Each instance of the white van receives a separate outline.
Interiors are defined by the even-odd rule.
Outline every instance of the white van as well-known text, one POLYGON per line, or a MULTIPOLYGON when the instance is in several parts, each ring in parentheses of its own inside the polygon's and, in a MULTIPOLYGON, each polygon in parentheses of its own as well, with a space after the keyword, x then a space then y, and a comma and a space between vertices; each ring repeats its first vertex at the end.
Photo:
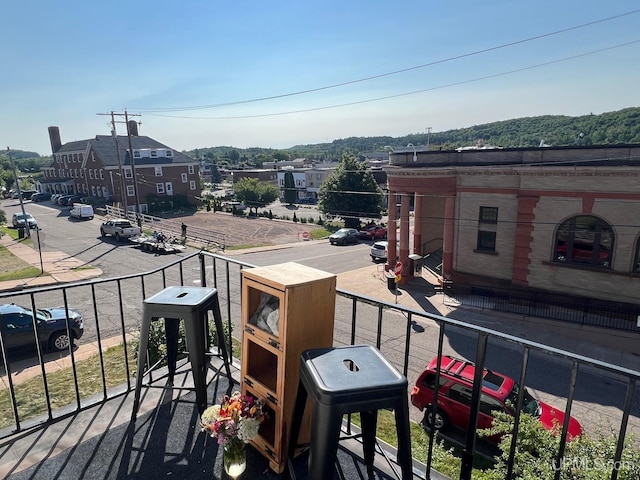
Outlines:
POLYGON ((91 205, 75 203, 70 211, 70 216, 74 218, 81 219, 87 219, 91 220, 94 216, 94 211, 91 205))

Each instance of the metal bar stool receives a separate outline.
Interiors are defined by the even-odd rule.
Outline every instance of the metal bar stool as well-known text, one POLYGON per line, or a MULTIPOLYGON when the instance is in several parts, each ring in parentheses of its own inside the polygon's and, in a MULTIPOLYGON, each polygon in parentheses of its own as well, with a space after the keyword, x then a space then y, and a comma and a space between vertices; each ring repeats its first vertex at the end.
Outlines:
POLYGON ((364 457, 368 475, 372 477, 376 441, 377 411, 382 408, 394 409, 398 440, 397 457, 402 473, 402 480, 413 479, 409 422, 407 380, 373 347, 365 345, 332 348, 312 349, 301 353, 300 377, 292 421, 288 455, 290 462, 295 453, 306 402, 309 395, 313 403, 309 460, 309 480, 326 480, 333 477, 343 414, 360 412, 362 423, 362 437, 364 457))
POLYGON ((213 311, 215 327, 227 377, 231 383, 233 382, 226 345, 217 292, 216 288, 175 286, 170 286, 144 300, 138 355, 135 393, 132 418, 136 416, 138 410, 147 352, 151 322, 160 318, 165 318, 169 376, 171 384, 176 368, 179 319, 183 319, 189 360, 194 380, 197 404, 200 414, 207 406, 207 392, 206 377, 208 362, 206 357, 209 353, 208 338, 208 311, 213 311))

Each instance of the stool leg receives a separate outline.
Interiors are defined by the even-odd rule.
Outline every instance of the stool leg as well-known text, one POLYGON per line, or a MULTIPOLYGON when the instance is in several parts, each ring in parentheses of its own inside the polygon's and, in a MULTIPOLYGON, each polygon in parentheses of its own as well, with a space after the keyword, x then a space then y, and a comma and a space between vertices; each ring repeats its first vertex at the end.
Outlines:
POLYGON ((196 397, 196 402, 201 414, 207 406, 206 363, 206 357, 204 331, 199 325, 194 325, 194 321, 185 321, 185 329, 188 353, 195 385, 196 397))
POLYGON ((332 406, 316 402, 314 408, 312 423, 311 443, 309 457, 309 480, 326 480, 334 477, 334 472, 343 414, 332 406))
POLYGON ((396 427, 398 440, 397 459, 401 468, 403 480, 409 480, 413 479, 413 475, 411 449, 411 443, 409 421, 408 399, 406 393, 402 392, 401 398, 398 402, 394 410, 395 414, 396 427))
POLYGON ((164 318, 165 330, 165 339, 167 347, 167 357, 169 378, 172 384, 176 370, 178 346, 178 341, 179 325, 180 319, 172 318, 164 318))
MULTIPOLYGON (((221 314, 220 310, 219 301, 216 292, 216 297, 214 301, 213 309, 214 321, 216 329, 218 341, 218 346, 221 350, 223 355, 225 368, 230 385, 233 384, 232 376, 229 363, 231 358, 227 351, 226 344, 226 339, 224 333, 221 314)), ((207 347, 208 350, 208 344, 207 347)))
POLYGON ((150 329, 150 325, 153 320, 154 319, 147 314, 143 314, 143 318, 141 324, 138 353, 136 378, 136 382, 134 398, 134 402, 132 410, 132 420, 134 420, 138 411, 141 389, 143 379, 144 369, 146 362, 148 344, 150 329))
POLYGON ((288 443, 288 457, 291 461, 294 457, 299 435, 307 399, 307 393, 302 381, 299 381, 294 408, 291 420, 291 426, 288 443))
POLYGON ((375 451, 375 441, 377 425, 377 410, 364 411, 360 412, 362 428, 362 435, 364 459, 367 470, 367 474, 371 477, 373 476, 373 467, 375 451))

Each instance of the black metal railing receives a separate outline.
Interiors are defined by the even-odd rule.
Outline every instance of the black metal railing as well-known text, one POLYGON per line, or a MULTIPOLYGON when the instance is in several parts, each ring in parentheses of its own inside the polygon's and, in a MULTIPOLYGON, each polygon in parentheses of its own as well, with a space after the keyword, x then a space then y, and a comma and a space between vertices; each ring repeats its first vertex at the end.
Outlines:
MULTIPOLYGON (((79 344, 95 344, 101 372, 101 391, 83 395, 79 387, 76 352, 72 347, 58 356, 68 357, 72 373, 69 388, 74 390, 75 402, 62 408, 56 404, 56 394, 49 389, 50 353, 38 345, 36 359, 31 360, 36 376, 41 379, 44 402, 37 414, 24 410, 19 386, 13 381, 14 363, 8 359, 6 348, 7 332, 0 329, 0 336, 8 395, 7 405, 0 405, 5 417, 11 417, 0 432, 0 439, 28 429, 46 426, 62 418, 128 393, 135 388, 127 353, 139 328, 144 299, 170 285, 198 285, 215 287, 218 291, 223 319, 233 332, 240 332, 241 304, 241 270, 254 266, 217 254, 197 252, 152 271, 108 279, 104 279, 11 292, 0 293, 0 303, 16 302, 35 309, 53 305, 80 310, 84 314, 85 333, 79 344), (104 343, 114 337, 125 346, 122 360, 127 372, 126 382, 109 388, 112 371, 106 367, 103 358, 104 343)), ((570 414, 577 389, 589 390, 590 386, 581 385, 583 371, 606 376, 624 387, 625 395, 616 406, 618 442, 613 465, 620 460, 627 431, 633 421, 633 428, 638 428, 638 407, 633 401, 640 372, 519 338, 475 325, 338 289, 336 302, 334 328, 334 345, 367 344, 376 346, 389 361, 411 381, 416 379, 430 359, 453 351, 474 361, 479 368, 488 365, 493 356, 509 351, 508 373, 525 385, 532 376, 531 358, 564 363, 568 381, 564 410, 570 414)), ((471 479, 471 464, 476 451, 476 430, 471 427, 463 443, 461 480, 471 479)), ((430 478, 435 435, 432 431, 422 476, 430 478)), ((481 380, 475 379, 470 410, 477 416, 480 400, 481 380)), ((563 440, 557 453, 557 461, 561 461, 565 445, 563 440)), ((515 417, 515 428, 518 429, 519 409, 515 417)))
POLYGON ((465 305, 535 317, 558 320, 573 324, 586 325, 640 333, 640 325, 637 320, 640 315, 640 306, 636 304, 606 301, 591 297, 581 297, 564 294, 558 294, 551 292, 527 291, 494 287, 481 287, 468 285, 454 284, 449 294, 457 301, 465 305))

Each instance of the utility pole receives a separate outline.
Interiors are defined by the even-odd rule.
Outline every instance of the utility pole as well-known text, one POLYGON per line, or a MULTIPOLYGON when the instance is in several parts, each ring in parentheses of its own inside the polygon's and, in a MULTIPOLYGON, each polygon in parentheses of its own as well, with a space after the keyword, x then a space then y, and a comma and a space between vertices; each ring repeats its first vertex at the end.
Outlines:
POLYGON ((135 202, 135 210, 139 225, 141 223, 140 214, 140 205, 138 191, 137 176, 131 140, 131 134, 128 122, 129 116, 140 116, 140 114, 128 114, 125 108, 124 114, 119 114, 112 111, 109 113, 99 113, 96 115, 109 115, 111 118, 111 132, 114 139, 120 177, 120 186, 122 198, 122 203, 124 207, 125 217, 128 217, 128 211, 129 207, 127 198, 126 181, 122 160, 120 155, 118 139, 116 128, 116 123, 125 123, 127 130, 128 141, 133 182, 135 202), (125 121, 115 121, 115 115, 124 116, 125 121))
POLYGON ((129 125, 128 114, 126 108, 124 113, 125 117, 125 120, 127 131, 129 150, 129 156, 132 169, 133 177, 134 195, 136 203, 136 215, 138 226, 141 227, 142 225, 142 221, 140 209, 140 205, 138 189, 137 176, 134 156, 133 147, 132 149, 131 130, 129 125))
POLYGON ((113 111, 111 111, 112 135, 114 139, 117 159, 120 177, 120 187, 121 191, 122 201, 124 208, 125 214, 128 210, 127 197, 126 191, 124 174, 120 155, 117 134, 115 120, 115 116, 113 111))
POLYGON ((24 221, 25 224, 24 227, 27 238, 30 238, 30 233, 29 224, 27 220, 22 194, 15 164, 12 157, 10 148, 7 145, 7 152, 10 162, 12 169, 17 190, 19 196, 19 200, 24 221))

